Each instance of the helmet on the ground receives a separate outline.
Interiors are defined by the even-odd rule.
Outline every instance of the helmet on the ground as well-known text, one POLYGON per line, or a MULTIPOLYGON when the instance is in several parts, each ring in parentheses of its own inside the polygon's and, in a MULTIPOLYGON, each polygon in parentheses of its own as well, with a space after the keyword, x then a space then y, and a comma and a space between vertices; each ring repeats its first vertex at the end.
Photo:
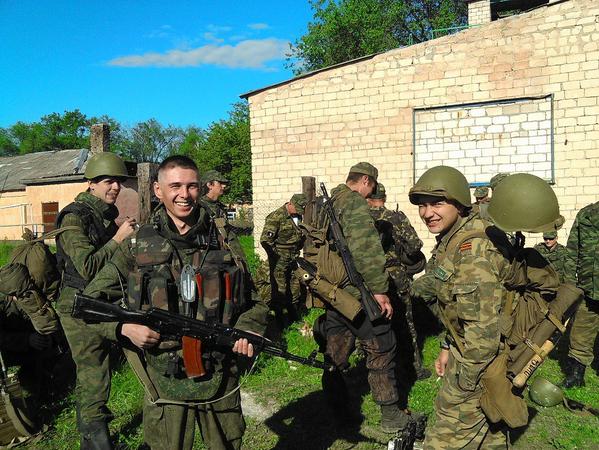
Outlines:
POLYGON ((471 199, 469 185, 467 180, 463 174, 455 168, 447 166, 437 166, 429 169, 421 175, 417 182, 409 191, 409 198, 411 203, 418 204, 420 196, 424 196, 443 197, 449 200, 453 200, 466 207, 471 207, 471 199))
POLYGON ((487 211, 488 215, 497 227, 506 232, 524 231, 533 233, 553 231, 557 230, 564 224, 564 218, 560 214, 558 200, 553 190, 546 181, 534 175, 525 173, 520 173, 508 176, 498 184, 494 191, 487 211))
POLYGON ((100 177, 108 177, 127 178, 128 176, 127 170, 124 162, 120 157, 113 153, 103 152, 94 155, 88 160, 84 175, 86 179, 91 180, 100 177))
POLYGON ((559 404, 563 401, 563 394, 560 388, 542 377, 539 376, 534 379, 529 388, 529 394, 531 399, 536 403, 542 406, 549 407, 555 406, 559 404))

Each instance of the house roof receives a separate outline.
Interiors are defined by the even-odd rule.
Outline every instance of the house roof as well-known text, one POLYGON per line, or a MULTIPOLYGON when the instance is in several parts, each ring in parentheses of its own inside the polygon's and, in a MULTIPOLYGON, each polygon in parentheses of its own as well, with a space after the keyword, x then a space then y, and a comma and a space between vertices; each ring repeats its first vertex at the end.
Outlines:
POLYGON ((8 157, 0 157, 0 192, 25 190, 27 184, 39 184, 74 181, 82 181, 86 163, 90 153, 88 149, 70 149, 68 150, 40 152, 8 157))

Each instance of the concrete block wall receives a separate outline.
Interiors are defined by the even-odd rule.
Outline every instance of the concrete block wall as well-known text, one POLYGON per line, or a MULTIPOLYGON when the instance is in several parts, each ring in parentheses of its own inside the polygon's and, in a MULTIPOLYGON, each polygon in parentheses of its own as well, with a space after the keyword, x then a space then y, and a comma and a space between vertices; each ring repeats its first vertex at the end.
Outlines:
POLYGON ((479 25, 487 23, 491 21, 491 11, 490 0, 477 0, 468 2, 468 24, 471 26, 479 25))
MULTIPOLYGON (((425 242, 425 253, 431 249, 434 242, 418 218, 416 208, 407 200, 407 192, 414 182, 413 112, 417 109, 553 95, 554 159, 555 189, 566 223, 559 240, 564 242, 576 213, 582 207, 599 199, 599 3, 595 0, 569 0, 420 44, 390 51, 370 58, 295 79, 248 96, 250 105, 255 225, 256 236, 260 234, 266 214, 286 201, 295 192, 301 189, 301 176, 313 175, 331 187, 343 182, 350 165, 365 159, 376 165, 389 193, 389 205, 404 210, 425 242)), ((485 166, 485 171, 499 172, 502 163, 487 164, 484 160, 476 163, 485 166)), ((527 117, 518 122, 520 128, 537 120, 544 123, 546 118, 527 117)), ((460 148, 472 145, 472 138, 455 139, 460 148)), ((509 117, 522 113, 499 112, 491 117, 509 117)), ((522 143, 514 142, 511 148, 520 148, 522 143)))

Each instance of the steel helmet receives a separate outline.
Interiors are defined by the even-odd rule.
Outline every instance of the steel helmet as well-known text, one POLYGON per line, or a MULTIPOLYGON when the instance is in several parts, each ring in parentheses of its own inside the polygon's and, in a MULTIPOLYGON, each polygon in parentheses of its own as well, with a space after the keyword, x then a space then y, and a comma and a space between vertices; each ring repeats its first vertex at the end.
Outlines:
POLYGON ((555 231, 563 225, 565 219, 560 214, 558 200, 553 190, 546 181, 534 175, 525 173, 509 175, 496 186, 487 211, 488 215, 497 227, 506 232, 524 231, 533 233, 540 232, 555 231))
POLYGON ((89 160, 88 160, 84 175, 86 179, 91 180, 100 177, 110 177, 127 178, 128 176, 127 170, 124 162, 120 157, 113 153, 105 152, 94 154, 89 160))
POLYGON ((455 168, 447 166, 437 166, 429 169, 421 175, 417 182, 409 191, 409 198, 411 203, 418 204, 418 197, 422 195, 426 196, 443 197, 449 200, 454 200, 466 207, 471 207, 471 199, 469 185, 467 180, 463 174, 455 168))
POLYGON ((529 388, 529 396, 534 402, 542 406, 549 407, 555 406, 563 402, 563 393, 560 388, 542 377, 539 376, 534 379, 529 388))

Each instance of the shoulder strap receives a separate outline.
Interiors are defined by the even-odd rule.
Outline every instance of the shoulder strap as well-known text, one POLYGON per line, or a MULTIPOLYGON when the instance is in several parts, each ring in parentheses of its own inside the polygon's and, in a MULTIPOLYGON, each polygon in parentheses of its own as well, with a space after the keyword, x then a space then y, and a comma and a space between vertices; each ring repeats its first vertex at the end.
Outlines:
POLYGON ((74 226, 66 226, 58 228, 55 229, 49 232, 43 234, 39 237, 29 241, 27 241, 33 243, 38 242, 42 242, 45 240, 49 239, 53 239, 59 235, 60 234, 66 231, 74 231, 79 229, 79 227, 72 225, 74 226))

